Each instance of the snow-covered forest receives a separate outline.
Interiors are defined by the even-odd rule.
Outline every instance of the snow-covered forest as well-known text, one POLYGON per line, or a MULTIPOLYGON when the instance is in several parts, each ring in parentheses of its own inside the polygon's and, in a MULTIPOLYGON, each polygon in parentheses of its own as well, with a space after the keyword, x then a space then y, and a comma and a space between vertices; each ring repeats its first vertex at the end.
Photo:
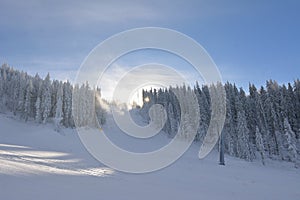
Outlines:
POLYGON ((51 80, 49 74, 43 79, 37 74, 33 77, 29 75, 25 72, 21 72, 10 67, 4 63, 0 69, 0 112, 9 111, 18 116, 25 121, 30 120, 34 120, 38 123, 45 123, 51 120, 59 130, 61 126, 68 127, 74 127, 74 122, 72 112, 72 101, 79 102, 73 105, 73 109, 80 109, 84 115, 76 118, 79 126, 84 126, 91 122, 86 119, 95 113, 97 113, 100 124, 105 123, 105 112, 101 107, 98 100, 101 96, 99 88, 91 88, 88 83, 74 86, 68 81, 64 82, 56 80, 51 80), (95 106, 94 105, 95 110, 87 109, 93 102, 95 106), (72 99, 73 91, 76 97, 72 99))
MULTIPOLYGON (((264 164, 266 158, 284 160, 294 162, 296 166, 298 165, 300 133, 300 81, 296 80, 292 85, 291 83, 280 85, 275 81, 270 80, 266 82, 266 87, 262 87, 258 89, 252 84, 249 85, 249 95, 241 88, 237 89, 236 85, 227 82, 225 85, 226 97, 226 119, 222 134, 224 141, 226 153, 230 155, 250 161, 256 158, 260 158, 264 164)), ((166 108, 168 117, 163 129, 168 134, 172 137, 177 133, 179 126, 180 119, 181 113, 185 110, 181 110, 177 99, 175 93, 185 98, 185 102, 187 109, 192 109, 199 105, 200 115, 200 123, 195 140, 201 142, 209 126, 211 111, 209 90, 215 85, 200 87, 197 82, 194 88, 184 86, 180 87, 164 89, 152 89, 149 91, 143 91, 144 106, 142 108, 142 115, 149 121, 150 119, 147 114, 152 104, 161 104, 166 108), (192 105, 192 101, 190 101, 191 93, 195 93, 198 101, 198 105, 192 105)), ((183 120, 185 129, 183 133, 188 134, 188 130, 190 125, 188 117, 183 120)), ((162 123, 156 117, 152 117, 155 123, 162 123)))
MULTIPOLYGON (((266 87, 256 88, 253 84, 249 84, 249 95, 242 88, 238 89, 235 85, 227 82, 225 86, 226 96, 226 118, 223 133, 225 152, 230 155, 250 161, 254 159, 260 159, 264 163, 266 158, 284 160, 294 162, 298 166, 300 143, 300 80, 291 83, 280 85, 275 81, 266 82, 266 87)), ((67 127, 75 127, 72 113, 72 109, 78 109, 82 115, 76 116, 77 125, 84 126, 95 124, 95 113, 101 125, 106 121, 106 112, 100 105, 101 99, 100 88, 90 88, 88 83, 74 86, 69 82, 64 82, 56 80, 51 80, 49 74, 43 79, 38 75, 32 76, 14 69, 5 64, 0 69, 0 112, 12 112, 23 120, 34 120, 38 123, 46 123, 50 121, 54 123, 56 128, 67 127)), ((162 120, 154 115, 152 118, 159 127, 163 127, 165 133, 172 137, 177 133, 179 126, 181 113, 199 106, 200 116, 200 123, 195 140, 201 142, 206 134, 210 121, 211 109, 209 92, 212 86, 200 86, 197 82, 193 88, 186 86, 173 88, 143 91, 144 103, 140 111, 141 115, 149 122, 149 109, 154 103, 163 105, 167 113, 167 120, 164 126, 162 120), (173 91, 185 98, 184 107, 180 108, 179 103, 173 91), (195 93, 199 105, 193 105, 191 99, 195 93)), ((183 115, 183 133, 188 137, 190 127, 194 126, 188 116, 183 115)))

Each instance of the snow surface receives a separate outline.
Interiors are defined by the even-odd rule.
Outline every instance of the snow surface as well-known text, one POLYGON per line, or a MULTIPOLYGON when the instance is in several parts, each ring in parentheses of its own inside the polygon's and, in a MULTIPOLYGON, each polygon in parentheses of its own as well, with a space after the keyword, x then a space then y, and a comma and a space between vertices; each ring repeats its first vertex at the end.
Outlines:
MULTIPOLYGON (((196 143, 176 162, 163 170, 145 174, 129 174, 116 171, 105 166, 96 160, 85 150, 78 137, 75 130, 69 129, 64 129, 59 133, 54 131, 54 125, 49 124, 43 125, 30 122, 24 123, 11 118, 6 115, 0 115, 0 199, 127 199, 238 199, 300 199, 300 170, 293 168, 293 164, 267 160, 267 166, 262 166, 259 161, 250 163, 226 155, 226 166, 218 165, 218 152, 212 152, 209 156, 202 160, 197 157, 200 145, 196 143)), ((163 133, 145 141, 134 139, 122 133, 109 118, 104 128, 105 132, 112 141, 121 147, 135 152, 145 152, 159 148, 170 141, 163 133)), ((133 118, 142 124, 137 113, 133 113, 133 118)))

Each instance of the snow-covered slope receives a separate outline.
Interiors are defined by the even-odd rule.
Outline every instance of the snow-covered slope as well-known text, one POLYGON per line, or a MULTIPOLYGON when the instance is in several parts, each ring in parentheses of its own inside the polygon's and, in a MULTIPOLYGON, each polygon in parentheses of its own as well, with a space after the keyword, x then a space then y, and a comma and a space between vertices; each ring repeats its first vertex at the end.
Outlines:
MULTIPOLYGON (((81 143, 75 131, 71 129, 63 129, 61 133, 53 131, 54 127, 50 124, 44 125, 39 125, 32 123, 25 123, 17 121, 6 116, 0 115, 0 199, 135 199, 298 199, 300 195, 300 170, 294 168, 291 163, 268 161, 267 166, 263 166, 258 162, 249 163, 238 159, 226 156, 226 166, 217 165, 217 152, 213 152, 203 160, 197 159, 199 144, 193 144, 189 150, 184 156, 172 165, 162 170, 152 173, 136 175, 118 172, 103 165, 94 159, 85 149, 81 143)), ((167 143, 169 139, 162 134, 157 136, 146 142, 142 143, 138 140, 133 140, 128 136, 122 134, 112 121, 112 119, 108 119, 108 123, 104 128, 106 134, 118 145, 129 150, 142 152, 156 149, 167 143)), ((137 113, 133 115, 138 118, 137 113)))

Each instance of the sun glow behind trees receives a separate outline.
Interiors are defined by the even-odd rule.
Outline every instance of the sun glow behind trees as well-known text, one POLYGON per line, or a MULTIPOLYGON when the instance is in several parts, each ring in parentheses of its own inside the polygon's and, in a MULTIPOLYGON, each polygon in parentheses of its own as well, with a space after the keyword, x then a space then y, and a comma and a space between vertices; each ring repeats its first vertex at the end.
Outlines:
POLYGON ((150 85, 139 88, 134 91, 130 94, 129 101, 127 103, 129 109, 136 106, 141 107, 143 106, 144 102, 148 102, 150 101, 150 97, 149 96, 143 97, 143 91, 152 90, 157 89, 155 90, 159 90, 161 88, 165 88, 165 87, 158 85, 153 85, 155 84, 151 85, 150 85))

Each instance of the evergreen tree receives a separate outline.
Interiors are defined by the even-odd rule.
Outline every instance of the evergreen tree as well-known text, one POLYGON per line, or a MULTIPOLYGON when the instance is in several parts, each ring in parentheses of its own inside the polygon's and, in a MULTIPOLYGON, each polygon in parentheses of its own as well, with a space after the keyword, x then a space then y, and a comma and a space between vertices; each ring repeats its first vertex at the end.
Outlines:
POLYGON ((27 83, 26 95, 24 107, 24 118, 26 122, 30 116, 31 117, 33 113, 32 106, 32 95, 33 87, 32 82, 30 79, 28 85, 27 83))
POLYGON ((67 82, 63 84, 63 122, 64 126, 68 127, 72 127, 74 124, 73 125, 72 114, 72 87, 70 83, 71 82, 67 82))
POLYGON ((253 160, 252 151, 251 153, 251 148, 249 140, 249 130, 247 126, 246 119, 246 118, 243 111, 238 111, 237 120, 237 155, 241 158, 245 159, 249 161, 253 160))
POLYGON ((233 115, 233 102, 232 102, 234 98, 233 93, 232 94, 233 89, 232 85, 228 83, 225 84, 226 96, 226 118, 223 130, 224 140, 225 145, 225 152, 232 156, 236 156, 236 151, 235 147, 236 145, 235 141, 236 141, 235 137, 236 137, 235 127, 235 123, 233 115))
POLYGON ((63 90, 62 85, 60 82, 56 97, 57 99, 56 98, 56 103, 55 120, 55 126, 57 131, 60 131, 61 122, 63 118, 63 112, 62 108, 63 104, 63 90))
POLYGON ((293 132, 289 123, 286 117, 284 120, 284 134, 286 141, 287 154, 289 161, 296 163, 298 158, 297 159, 297 155, 296 138, 294 132, 293 132))
POLYGON ((261 159, 263 165, 265 165, 265 151, 263 143, 263 139, 258 127, 257 125, 256 127, 256 146, 258 151, 259 151, 261 159))
POLYGON ((41 105, 41 101, 39 96, 38 95, 37 100, 35 104, 36 111, 35 118, 36 122, 40 123, 42 120, 41 105))
POLYGON ((175 133, 177 133, 178 130, 176 118, 175 117, 172 103, 169 103, 168 108, 168 117, 170 125, 169 135, 173 137, 175 133))
POLYGON ((0 100, 0 112, 4 111, 5 108, 4 104, 5 106, 4 101, 4 81, 3 76, 1 72, 1 69, 0 71, 0 97, 2 97, 0 100))
POLYGON ((43 119, 43 123, 46 123, 50 115, 51 109, 51 84, 50 77, 49 73, 48 73, 44 81, 42 95, 42 99, 41 106, 43 110, 43 116, 42 114, 43 119))
POLYGON ((19 86, 18 91, 18 101, 17 110, 19 113, 20 111, 22 118, 25 112, 25 106, 26 90, 26 78, 27 78, 25 73, 23 72, 21 72, 19 76, 18 78, 17 76, 18 83, 19 81, 18 86, 19 86))

